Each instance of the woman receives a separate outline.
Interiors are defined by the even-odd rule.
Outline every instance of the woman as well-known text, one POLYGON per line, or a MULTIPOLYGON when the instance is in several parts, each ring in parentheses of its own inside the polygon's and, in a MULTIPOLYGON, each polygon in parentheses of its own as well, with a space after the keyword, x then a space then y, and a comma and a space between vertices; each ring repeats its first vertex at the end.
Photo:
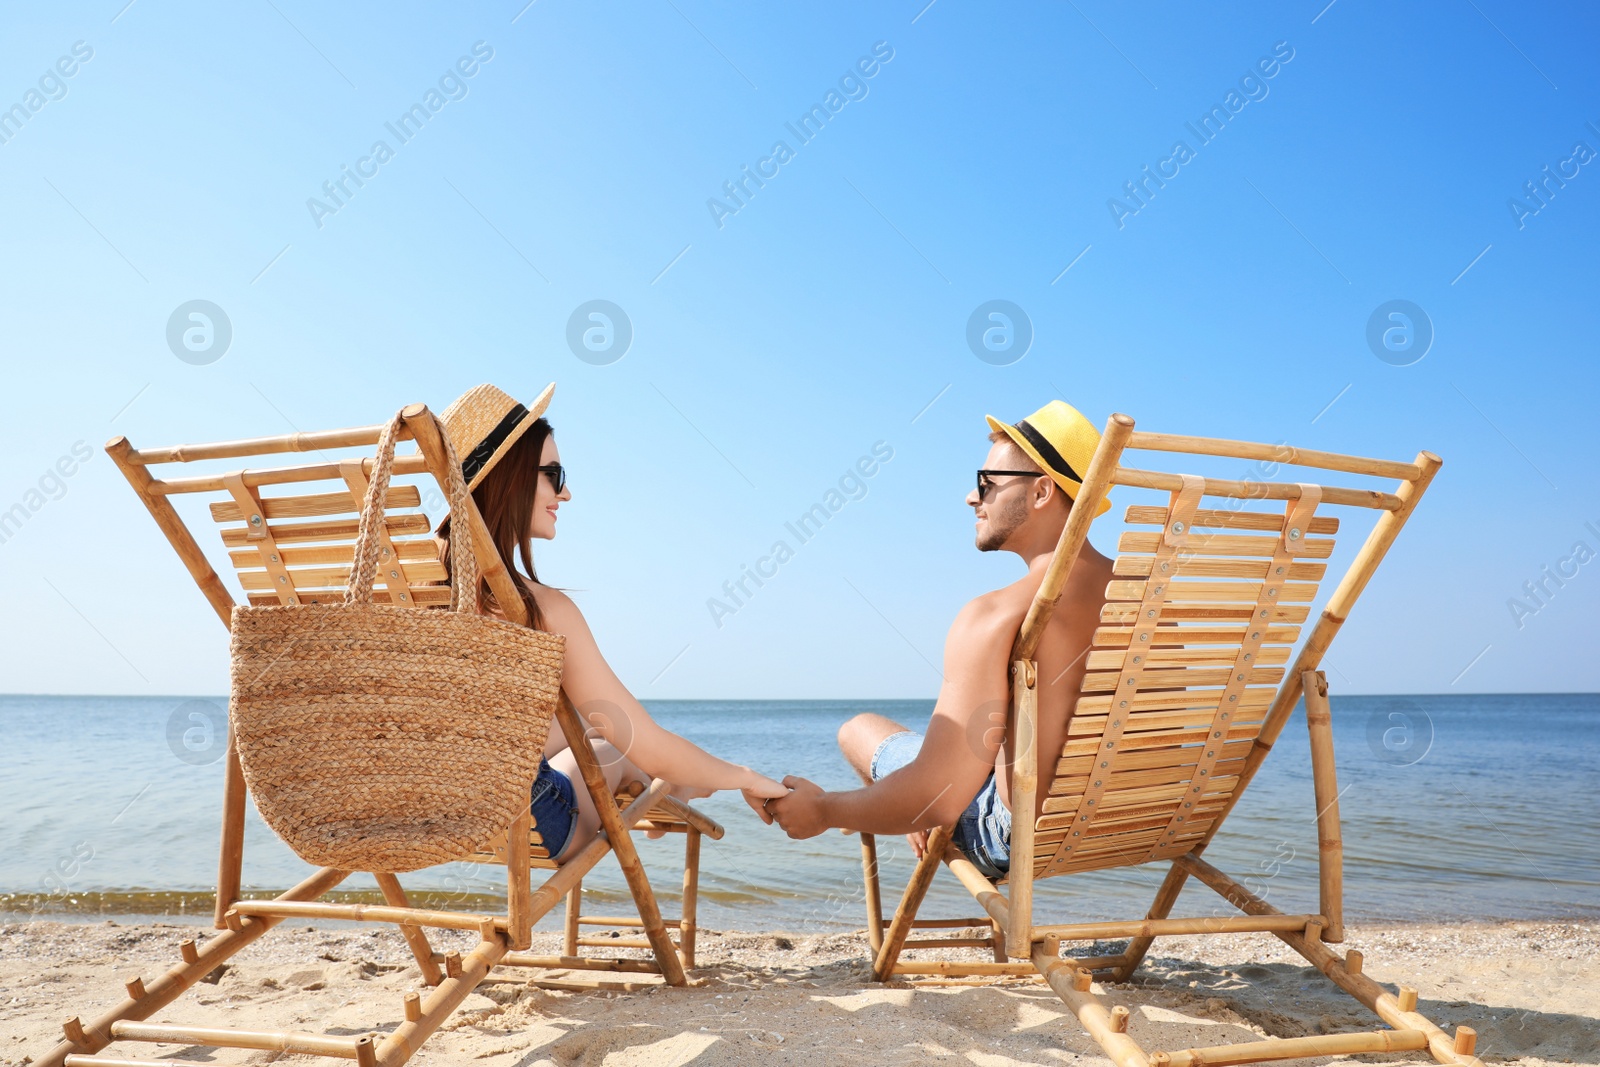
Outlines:
MULTIPOLYGON (((610 669, 576 604, 564 593, 539 583, 532 558, 531 539, 554 539, 560 502, 571 499, 550 424, 542 416, 553 392, 553 383, 527 408, 491 384, 478 386, 457 399, 440 417, 461 463, 468 487, 507 570, 517 583, 532 627, 566 636, 566 651, 562 685, 583 718, 600 738, 593 745, 612 793, 622 784, 659 777, 674 784, 673 794, 684 799, 706 796, 719 789, 740 789, 753 808, 789 792, 784 786, 749 769, 723 761, 657 724, 610 669)), ((582 788, 576 760, 558 723, 553 721, 538 776, 532 787, 531 810, 550 856, 559 863, 571 857, 599 831, 599 817, 587 788, 582 788)), ((442 560, 449 566, 448 517, 437 530, 442 560)), ((486 584, 479 595, 488 612, 504 617, 486 584)))

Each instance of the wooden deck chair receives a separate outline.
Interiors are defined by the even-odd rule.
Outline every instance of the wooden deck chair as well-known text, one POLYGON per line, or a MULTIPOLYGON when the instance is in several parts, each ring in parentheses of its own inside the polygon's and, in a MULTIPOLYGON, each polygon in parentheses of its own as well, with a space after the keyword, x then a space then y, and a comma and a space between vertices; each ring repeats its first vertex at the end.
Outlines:
MULTIPOLYGON (((1124 533, 1073 717, 1038 819, 1016 817, 1008 885, 992 885, 951 842, 951 827, 936 828, 886 930, 880 900, 874 839, 861 837, 874 975, 1041 975, 1119 1067, 1184 1067, 1427 1048, 1439 1063, 1478 1066, 1470 1027, 1449 1036, 1417 1011, 1415 989, 1391 993, 1364 975, 1359 951, 1337 956, 1327 945, 1343 941, 1341 838, 1327 686, 1317 664, 1442 463, 1425 451, 1409 464, 1302 450, 1287 446, 1135 432, 1132 418, 1113 414, 1084 479, 1080 499, 1098 500, 1112 484, 1153 491, 1151 501, 1128 507, 1126 522, 1152 530, 1124 533), (1272 932, 1393 1029, 1172 1051, 1145 1051, 1130 1031, 1127 1007, 1110 1007, 1095 993, 1094 979, 1128 980, 1158 935, 1272 932), (1316 913, 1283 914, 1201 856, 1264 760, 1302 695, 1306 699, 1320 855, 1320 906, 1316 913), (1150 863, 1171 864, 1147 917, 1130 921, 1048 924, 1034 920, 1033 885, 1038 879, 1150 863), (1267 465, 1292 465, 1400 481, 1392 492, 1304 483, 1222 479, 1123 467, 1125 448, 1231 458, 1267 465), (1303 642, 1299 641, 1340 529, 1333 511, 1376 508, 1379 519, 1303 642), (987 913, 980 919, 917 919, 917 911, 942 861, 987 913), (1220 894, 1240 914, 1171 918, 1180 891, 1190 876, 1220 894), (902 962, 906 949, 988 945, 995 948, 994 962, 902 962), (1122 953, 1096 957, 1060 956, 1061 942, 1131 938, 1122 953), (909 940, 913 929, 974 925, 994 927, 993 937, 909 940)), ((1088 532, 1094 509, 1074 507, 1012 650, 1013 811, 1032 812, 1038 793, 1036 648, 1088 532)))
MULTIPOLYGON (((312 1054, 394 1067, 408 1060, 493 968, 507 966, 652 973, 671 985, 684 985, 693 957, 700 838, 723 836, 719 825, 666 794, 663 781, 613 799, 577 711, 563 692, 556 714, 600 814, 603 832, 560 869, 550 860, 526 807, 508 829, 467 859, 507 867, 507 906, 502 915, 412 908, 395 874, 376 873, 384 905, 341 904, 319 900, 353 872, 322 867, 275 899, 241 897, 246 784, 229 731, 214 926, 221 932, 202 943, 181 942, 182 961, 151 982, 135 976, 126 983, 128 997, 89 1024, 74 1016, 64 1023, 64 1039, 37 1061, 45 1067, 139 1063, 94 1055, 115 1041, 170 1042, 312 1054), (404 996, 404 1020, 390 1033, 347 1036, 154 1024, 143 1022, 247 945, 288 917, 397 923, 430 990, 404 996), (637 919, 606 919, 602 924, 643 930, 642 941, 578 938, 579 914, 582 877, 614 851, 639 914, 637 919), (686 834, 683 919, 664 921, 629 831, 638 825, 686 834), (568 905, 568 936, 561 956, 530 955, 532 925, 565 900, 568 905), (427 927, 479 931, 481 941, 466 955, 435 952, 423 930, 427 927), (648 948, 654 959, 600 959, 579 954, 587 944, 648 948), (532 869, 556 871, 535 890, 532 869)), ((378 426, 139 451, 121 436, 105 446, 226 627, 235 601, 174 506, 174 496, 211 495, 209 511, 250 604, 306 604, 341 599, 351 566, 359 516, 373 462, 372 456, 157 480, 150 468, 163 464, 273 456, 284 453, 362 448, 370 452, 385 427, 378 426), (261 490, 280 485, 289 490, 270 496, 261 490)), ((425 405, 405 408, 400 439, 415 441, 416 452, 397 456, 387 503, 376 601, 419 608, 449 605, 450 592, 423 512, 423 488, 445 505, 448 463, 440 425, 425 405)), ((469 496, 471 532, 483 576, 516 622, 527 623, 525 608, 469 496)), ((598 979, 568 978, 550 982, 564 988, 606 986, 598 979)))

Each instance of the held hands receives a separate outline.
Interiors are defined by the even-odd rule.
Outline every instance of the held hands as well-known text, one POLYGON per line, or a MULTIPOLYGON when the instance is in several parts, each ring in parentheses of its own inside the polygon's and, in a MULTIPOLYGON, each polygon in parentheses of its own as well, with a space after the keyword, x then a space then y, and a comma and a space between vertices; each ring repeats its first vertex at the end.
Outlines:
POLYGON ((794 840, 816 837, 829 828, 823 804, 825 792, 821 787, 803 778, 787 775, 781 784, 752 771, 753 781, 742 790, 745 800, 763 821, 769 825, 775 822, 794 840))
POLYGON ((771 824, 774 819, 768 806, 778 798, 785 797, 789 792, 788 787, 751 770, 749 783, 742 787, 741 792, 746 802, 766 824, 771 824))
POLYGON ((786 776, 782 784, 790 789, 788 795, 767 805, 768 822, 775 819, 790 838, 799 840, 817 836, 830 827, 823 808, 824 789, 802 777, 786 776))

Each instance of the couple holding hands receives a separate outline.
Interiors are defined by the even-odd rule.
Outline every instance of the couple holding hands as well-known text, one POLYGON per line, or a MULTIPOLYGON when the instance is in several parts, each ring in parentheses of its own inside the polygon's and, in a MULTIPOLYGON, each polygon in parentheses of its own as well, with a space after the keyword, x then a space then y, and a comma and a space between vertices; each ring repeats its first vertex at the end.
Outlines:
MULTIPOLYGON (((980 551, 1008 551, 1021 556, 1027 571, 1019 580, 969 601, 958 613, 945 640, 944 680, 925 736, 875 713, 859 714, 842 725, 837 736, 842 754, 862 779, 862 788, 832 793, 793 775, 780 782, 719 758, 656 723, 609 667, 577 605, 565 594, 538 581, 531 541, 555 538, 559 507, 572 498, 551 425, 544 417, 554 385, 527 406, 491 385, 481 385, 458 398, 441 416, 473 496, 506 568, 518 583, 532 626, 566 636, 563 687, 596 736, 595 747, 611 787, 660 777, 685 799, 737 788, 761 818, 800 840, 830 829, 908 835, 919 858, 932 828, 955 823, 954 842, 991 881, 1006 876, 1010 857, 1009 657, 1014 639, 1044 575, 1101 434, 1088 419, 1059 399, 1013 425, 989 418, 988 452, 965 502, 975 511, 975 544, 980 551)), ((1051 779, 1078 692, 1088 649, 1112 571, 1112 561, 1085 543, 1037 651, 1040 779, 1051 779)), ((577 853, 599 831, 599 816, 586 789, 576 788, 577 762, 554 722, 531 794, 531 810, 552 857, 558 862, 577 853)), ((448 517, 438 530, 442 556, 448 566, 448 517)), ((1088 502, 1098 516, 1110 508, 1105 499, 1088 502)), ((486 587, 483 602, 495 611, 486 587)))

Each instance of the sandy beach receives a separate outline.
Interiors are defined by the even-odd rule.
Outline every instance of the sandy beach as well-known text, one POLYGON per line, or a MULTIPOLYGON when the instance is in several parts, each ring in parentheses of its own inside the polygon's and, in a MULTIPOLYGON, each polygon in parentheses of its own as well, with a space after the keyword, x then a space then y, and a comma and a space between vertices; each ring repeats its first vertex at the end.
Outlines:
MULTIPOLYGON (((677 1067, 681 1065, 970 1063, 985 1066, 1109 1063, 1043 984, 1010 979, 985 987, 871 982, 864 935, 781 935, 702 931, 696 987, 573 993, 531 987, 527 972, 510 968, 484 984, 412 1062, 420 1065, 480 1063, 488 1067, 677 1067)), ((1486 1061, 1517 1064, 1600 1063, 1600 923, 1514 921, 1443 925, 1370 925, 1353 927, 1346 944, 1366 953, 1368 974, 1391 986, 1401 977, 1419 989, 1421 1010, 1448 1029, 1467 1023, 1479 1031, 1478 1052, 1486 1061)), ((1182 937, 1160 940, 1134 983, 1109 987, 1111 999, 1132 1009, 1131 1030, 1146 1048, 1174 1048, 1374 1027, 1375 1020, 1269 935, 1252 935, 1220 948, 1182 937)), ((418 972, 394 928, 284 926, 235 957, 213 984, 201 984, 157 1017, 163 1021, 217 1024, 219 1013, 234 1027, 277 1026, 344 1034, 388 1030, 400 1021, 402 994, 421 987, 418 972)), ((91 1017, 122 995, 122 981, 135 973, 151 977, 176 959, 179 940, 208 933, 192 925, 34 922, 0 925, 0 1064, 23 1065, 53 1045, 68 1014, 91 1017)), ((122 1054, 222 1063, 271 1063, 273 1054, 121 1045, 122 1054)), ((438 932, 436 946, 466 950, 475 935, 438 932)), ((555 950, 559 935, 540 931, 535 949, 555 950)), ((1432 1061, 1389 1055, 1394 1064, 1432 1061)))

